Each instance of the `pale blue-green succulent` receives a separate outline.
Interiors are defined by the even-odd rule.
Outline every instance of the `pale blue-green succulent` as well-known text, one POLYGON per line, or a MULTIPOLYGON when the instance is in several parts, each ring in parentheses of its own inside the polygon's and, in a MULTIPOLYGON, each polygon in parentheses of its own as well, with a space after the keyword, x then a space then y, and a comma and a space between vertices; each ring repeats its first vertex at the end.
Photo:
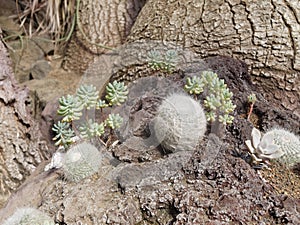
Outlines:
POLYGON ((90 138, 98 136, 99 137, 103 134, 104 134, 105 125, 104 123, 100 123, 100 124, 96 122, 91 119, 90 119, 85 123, 81 124, 81 126, 79 126, 80 136, 83 138, 90 138))
POLYGON ((65 122, 70 122, 74 120, 78 120, 82 116, 82 112, 81 112, 83 108, 77 96, 70 95, 65 96, 67 97, 63 96, 60 98, 59 99, 59 108, 57 112, 59 116, 60 115, 63 116, 62 121, 65 122))
POLYGON ((78 89, 76 95, 77 95, 81 105, 82 105, 82 107, 87 109, 94 108, 96 107, 99 96, 99 91, 97 91, 95 86, 84 84, 86 85, 81 85, 78 89))
POLYGON ((55 142, 56 140, 55 145, 67 146, 73 142, 72 139, 75 135, 75 132, 70 128, 70 124, 66 122, 64 122, 58 121, 58 123, 54 125, 52 129, 56 134, 56 135, 53 139, 55 142))
POLYGON ((106 102, 107 101, 103 100, 99 99, 96 106, 96 109, 101 109, 105 108, 109 106, 106 102))
POLYGON ((201 78, 196 76, 192 76, 194 77, 188 77, 186 81, 185 87, 184 87, 187 92, 192 95, 197 95, 201 94, 204 90, 204 84, 205 83, 201 82, 201 78))
POLYGON ((156 50, 153 50, 149 51, 147 55, 148 59, 148 63, 151 68, 155 70, 158 70, 162 68, 163 60, 161 54, 156 50))
POLYGON ((127 86, 122 82, 113 81, 113 83, 108 83, 108 85, 106 87, 106 95, 105 97, 111 106, 116 105, 120 105, 125 102, 127 98, 128 92, 127 86))
POLYGON ((148 64, 152 69, 157 70, 166 71, 164 72, 172 73, 176 68, 178 56, 176 50, 168 50, 162 54, 158 51, 156 50, 152 50, 148 52, 147 56, 148 64))
POLYGON ((231 99, 233 95, 227 87, 223 79, 219 79, 218 75, 216 73, 209 71, 203 71, 200 77, 195 76, 187 78, 186 83, 184 87, 185 91, 191 94, 198 95, 205 91, 206 95, 204 101, 204 105, 207 109, 206 116, 207 120, 213 122, 216 120, 224 125, 229 124, 233 122, 234 117, 230 115, 234 110, 236 106, 233 104, 231 99))
POLYGON ((85 123, 80 121, 76 125, 79 129, 80 134, 78 135, 84 138, 91 138, 96 136, 100 136, 104 133, 104 129, 107 124, 111 129, 115 129, 119 128, 122 122, 122 118, 118 115, 109 115, 107 121, 100 123, 100 124, 88 118, 88 110, 93 109, 99 109, 101 110, 106 107, 115 105, 119 105, 125 102, 127 98, 128 90, 126 85, 122 82, 113 81, 113 83, 109 83, 106 87, 106 95, 105 97, 108 102, 108 105, 105 100, 101 100, 99 97, 99 91, 97 91, 95 86, 86 84, 82 85, 78 88, 75 96, 71 95, 63 96, 59 99, 59 104, 58 114, 63 116, 62 120, 55 124, 52 130, 56 132, 56 136, 52 139, 57 142, 54 144, 66 147, 73 142, 72 137, 76 136, 70 125, 70 123, 77 120, 88 121, 85 123))
POLYGON ((121 126, 123 122, 123 118, 118 114, 109 114, 108 118, 105 120, 105 124, 112 129, 117 129, 121 127, 119 126, 121 126))

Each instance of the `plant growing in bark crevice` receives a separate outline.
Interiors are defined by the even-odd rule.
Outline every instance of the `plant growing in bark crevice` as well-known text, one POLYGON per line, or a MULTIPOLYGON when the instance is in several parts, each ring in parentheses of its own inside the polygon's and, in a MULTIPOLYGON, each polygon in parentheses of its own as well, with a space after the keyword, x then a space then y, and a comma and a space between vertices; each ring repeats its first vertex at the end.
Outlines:
POLYGON ((102 113, 102 109, 111 106, 120 105, 126 101, 128 92, 127 86, 122 82, 113 81, 113 83, 109 83, 106 87, 106 91, 105 100, 100 99, 99 95, 99 91, 97 91, 95 86, 83 84, 79 87, 75 95, 62 96, 59 100, 59 108, 57 113, 62 116, 62 120, 55 124, 52 129, 57 135, 52 139, 55 141, 55 145, 66 147, 73 143, 73 138, 76 135, 73 129, 75 128, 79 131, 78 135, 82 138, 88 139, 96 136, 100 137, 105 131, 105 127, 107 126, 111 129, 116 129, 120 127, 123 121, 119 114, 110 114, 106 120, 99 123, 88 116, 91 111, 92 110, 100 109, 102 113), (72 122, 76 122, 76 126, 71 126, 72 122))
POLYGON ((217 134, 220 136, 221 129, 220 124, 224 126, 232 123, 234 118, 231 114, 234 110, 236 106, 232 102, 232 98, 233 94, 228 88, 223 79, 219 79, 218 75, 216 73, 209 71, 203 71, 200 77, 196 76, 190 77, 187 78, 184 88, 186 92, 197 97, 199 94, 204 93, 205 96, 204 101, 204 105, 207 110, 206 117, 208 121, 212 122, 212 132, 217 134))
POLYGON ((148 52, 147 56, 148 60, 148 64, 151 68, 155 70, 160 70, 169 73, 171 73, 175 71, 178 58, 178 54, 177 54, 176 50, 168 50, 163 54, 160 52, 156 50, 152 50, 148 52))

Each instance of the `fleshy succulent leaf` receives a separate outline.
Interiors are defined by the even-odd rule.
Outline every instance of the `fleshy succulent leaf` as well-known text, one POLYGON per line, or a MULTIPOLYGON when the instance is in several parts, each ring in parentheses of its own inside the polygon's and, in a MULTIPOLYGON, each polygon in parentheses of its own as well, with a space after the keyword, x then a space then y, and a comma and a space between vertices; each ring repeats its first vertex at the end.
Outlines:
POLYGON ((84 107, 88 109, 95 107, 96 107, 97 102, 99 95, 99 91, 97 91, 95 86, 91 85, 83 84, 85 85, 82 85, 78 88, 77 93, 78 99, 80 100, 80 104, 84 107))
POLYGON ((254 128, 253 128, 251 133, 252 139, 252 143, 254 148, 257 149, 258 146, 260 142, 261 138, 261 133, 258 129, 254 128))
POLYGON ((113 129, 117 129, 121 126, 123 122, 123 118, 118 114, 109 114, 109 115, 105 122, 107 125, 109 127, 113 129))
POLYGON ((106 95, 105 97, 109 103, 109 105, 119 105, 125 102, 127 98, 128 92, 127 86, 123 84, 125 83, 123 82, 119 82, 115 81, 112 83, 108 83, 108 85, 106 87, 106 95))

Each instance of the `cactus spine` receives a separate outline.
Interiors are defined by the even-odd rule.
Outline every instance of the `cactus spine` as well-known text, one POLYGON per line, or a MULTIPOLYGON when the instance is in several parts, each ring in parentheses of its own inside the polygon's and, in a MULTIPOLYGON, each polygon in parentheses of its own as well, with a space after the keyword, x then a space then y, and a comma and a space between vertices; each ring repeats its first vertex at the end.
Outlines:
POLYGON ((280 148, 284 153, 284 155, 277 159, 280 162, 285 164, 289 166, 292 166, 296 164, 296 163, 300 163, 300 142, 299 137, 298 137, 294 134, 288 131, 287 130, 274 128, 266 133, 267 134, 272 134, 274 138, 274 144, 278 145, 280 148))
POLYGON ((161 142, 161 146, 165 149, 172 152, 186 150, 194 150, 200 139, 204 134, 206 130, 206 120, 204 112, 200 104, 192 98, 184 94, 178 94, 174 93, 163 101, 161 105, 158 110, 158 113, 154 121, 154 129, 157 139, 161 142))
POLYGON ((38 210, 37 209, 28 207, 29 208, 21 208, 16 210, 15 213, 6 220, 3 225, 53 225, 55 224, 53 219, 52 219, 45 214, 38 210))
POLYGON ((77 182, 87 177, 92 175, 97 172, 101 164, 102 160, 101 154, 100 153, 96 147, 89 143, 85 142, 83 142, 70 148, 68 152, 66 154, 64 158, 63 164, 63 168, 64 174, 67 180, 75 182, 77 182))

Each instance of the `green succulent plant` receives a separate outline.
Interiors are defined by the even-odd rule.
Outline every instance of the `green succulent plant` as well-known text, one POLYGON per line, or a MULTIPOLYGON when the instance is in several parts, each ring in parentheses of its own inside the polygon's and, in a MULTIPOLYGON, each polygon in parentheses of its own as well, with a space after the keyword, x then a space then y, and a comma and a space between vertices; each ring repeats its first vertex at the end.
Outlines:
POLYGON ((86 138, 90 138, 98 136, 100 137, 103 133, 104 135, 104 127, 105 129, 104 123, 100 123, 95 122, 91 119, 89 119, 88 122, 85 123, 80 126, 79 129, 81 137, 86 138))
POLYGON ((108 83, 108 85, 106 87, 106 95, 105 97, 107 101, 108 101, 110 106, 116 105, 120 105, 125 102, 127 98, 128 92, 127 86, 124 85, 124 82, 121 82, 113 81, 113 83, 108 83))
POLYGON ((99 109, 105 108, 109 106, 106 102, 107 101, 103 100, 99 99, 97 103, 96 108, 99 109))
POLYGON ((255 94, 251 93, 253 94, 250 94, 247 98, 249 103, 255 104, 253 103, 255 103, 257 99, 255 94))
POLYGON ((201 82, 201 78, 196 76, 192 76, 194 77, 188 77, 186 81, 186 84, 184 88, 189 94, 193 95, 197 95, 201 94, 204 90, 204 84, 205 83, 201 82))
POLYGON ((81 85, 78 89, 76 95, 77 95, 79 100, 81 104, 84 108, 88 109, 96 107, 99 96, 99 91, 97 91, 95 86, 91 85, 88 85, 84 84, 86 85, 81 85))
POLYGON ((163 62, 161 54, 157 51, 156 50, 152 50, 150 51, 149 51, 147 55, 148 61, 148 63, 151 68, 155 70, 157 70, 161 69, 163 62))
POLYGON ((65 122, 70 122, 74 120, 78 120, 82 115, 82 109, 83 109, 79 100, 78 97, 71 95, 69 95, 65 96, 67 97, 63 96, 60 98, 59 99, 59 108, 57 112, 58 114, 63 116, 62 121, 65 122))
POLYGON ((169 50, 167 51, 166 51, 164 59, 164 66, 163 64, 164 70, 165 70, 170 73, 174 71, 176 67, 178 55, 176 51, 174 50, 169 50))
POLYGON ((206 97, 204 100, 204 105, 207 109, 206 116, 207 120, 213 122, 216 120, 224 125, 229 124, 233 122, 234 117, 230 115, 234 110, 236 106, 233 104, 231 99, 233 95, 227 87, 223 79, 219 79, 218 75, 216 73, 209 71, 205 71, 201 73, 201 77, 193 76, 195 77, 188 78, 184 87, 185 91, 191 94, 200 95, 202 92, 206 92, 206 97))
POLYGON ((168 50, 162 55, 159 51, 155 50, 152 50, 148 52, 147 56, 148 60, 148 64, 150 67, 151 68, 155 70, 161 70, 166 72, 171 73, 176 69, 177 60, 178 56, 177 52, 174 50, 168 50))
POLYGON ((70 128, 70 124, 65 122, 58 121, 58 123, 53 126, 52 130, 55 132, 56 132, 56 136, 53 139, 55 142, 56 140, 55 145, 69 146, 68 145, 72 143, 73 143, 72 139, 75 135, 75 132, 70 128))
POLYGON ((70 122, 81 119, 88 122, 83 122, 79 121, 78 128, 81 138, 91 138, 96 136, 100 136, 104 133, 104 129, 107 124, 111 129, 115 129, 119 128, 123 120, 119 115, 110 114, 105 122, 100 123, 100 124, 91 119, 88 118, 88 115, 84 110, 89 110, 93 108, 101 110, 106 107, 115 105, 119 105, 124 102, 127 98, 128 91, 127 86, 125 86, 123 82, 114 81, 113 83, 109 83, 106 87, 106 95, 105 97, 108 102, 108 105, 106 101, 99 98, 99 91, 97 91, 95 86, 91 85, 81 85, 78 89, 75 96, 71 95, 63 96, 59 99, 59 108, 57 112, 58 114, 63 116, 62 120, 53 126, 52 130, 57 133, 53 140, 56 141, 54 145, 58 145, 66 147, 72 143, 73 143, 72 138, 75 137, 75 133, 70 126, 70 122), (87 118, 81 118, 86 116, 87 118))
POLYGON ((109 114, 108 118, 105 120, 105 124, 112 129, 118 129, 121 125, 123 121, 123 118, 118 114, 109 114))

